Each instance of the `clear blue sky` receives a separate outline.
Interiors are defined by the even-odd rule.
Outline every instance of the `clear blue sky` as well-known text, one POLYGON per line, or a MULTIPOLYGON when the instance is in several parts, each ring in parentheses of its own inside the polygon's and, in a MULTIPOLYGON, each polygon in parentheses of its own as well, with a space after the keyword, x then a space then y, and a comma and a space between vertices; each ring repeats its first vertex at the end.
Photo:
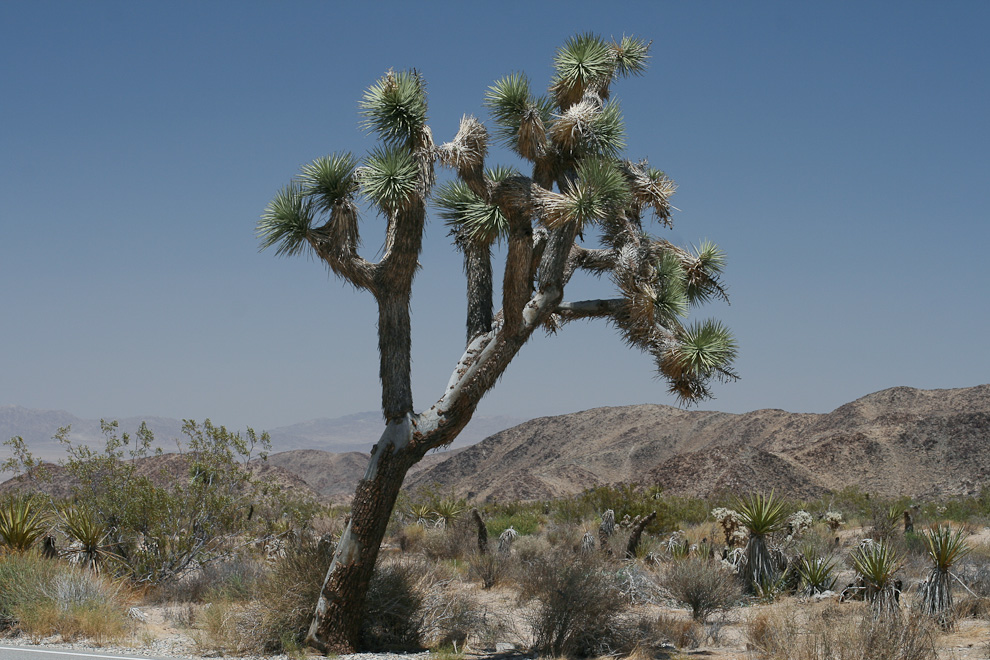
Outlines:
MULTIPOLYGON (((390 67, 419 69, 429 82, 431 127, 438 142, 451 138, 463 113, 481 116, 484 89, 502 74, 525 70, 538 88, 546 84, 555 47, 577 32, 653 39, 651 67, 644 77, 621 81, 614 90, 626 113, 629 158, 647 157, 678 182, 676 228, 656 232, 683 245, 710 238, 727 250, 731 303, 697 311, 729 322, 739 339, 741 382, 723 385, 703 408, 740 412, 761 408, 821 413, 869 392, 896 385, 930 388, 966 387, 990 381, 990 259, 990 2, 411 3, 247 2, 9 2, 0 5, 0 404, 64 410, 84 417, 173 416, 260 428, 375 409, 379 405, 374 306, 310 260, 259 253, 253 227, 268 200, 303 164, 335 150, 368 151, 374 143, 358 129, 357 102, 365 88, 390 67)), ((605 325, 573 324, 556 337, 532 340, 480 408, 480 414, 549 415, 606 405, 672 403, 644 355, 629 349, 605 325)), ((417 409, 427 408, 442 391, 463 344, 463 280, 441 221, 432 221, 414 296, 414 381, 417 409)), ((382 222, 372 214, 362 228, 369 257, 380 247, 382 222)), ((600 285, 568 291, 568 300, 600 295, 600 285)))

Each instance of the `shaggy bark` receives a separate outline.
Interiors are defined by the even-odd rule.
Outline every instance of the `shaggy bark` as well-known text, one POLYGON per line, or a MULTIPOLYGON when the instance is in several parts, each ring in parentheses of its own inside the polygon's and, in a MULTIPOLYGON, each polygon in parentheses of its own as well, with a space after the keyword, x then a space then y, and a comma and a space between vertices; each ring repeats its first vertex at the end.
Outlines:
POLYGON ((644 530, 657 516, 657 512, 653 511, 641 520, 634 526, 627 544, 626 555, 626 559, 634 559, 644 530))
POLYGON ((488 547, 488 538, 487 529, 483 520, 477 509, 472 509, 472 517, 477 527, 477 543, 479 553, 483 555, 487 553, 488 547))

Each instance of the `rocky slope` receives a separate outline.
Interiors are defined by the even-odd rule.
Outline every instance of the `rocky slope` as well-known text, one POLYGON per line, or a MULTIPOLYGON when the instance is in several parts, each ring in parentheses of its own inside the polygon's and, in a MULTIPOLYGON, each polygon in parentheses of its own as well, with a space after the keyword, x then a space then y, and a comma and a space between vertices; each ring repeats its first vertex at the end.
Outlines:
POLYGON ((826 414, 800 414, 768 409, 737 415, 649 405, 596 409, 563 416, 536 419, 495 435, 407 481, 409 488, 434 483, 476 500, 536 499, 572 494, 595 485, 622 482, 661 484, 668 493, 699 495, 773 488, 788 495, 810 497, 852 485, 879 495, 941 496, 976 493, 990 478, 990 384, 964 389, 928 391, 899 387, 871 394, 826 414))

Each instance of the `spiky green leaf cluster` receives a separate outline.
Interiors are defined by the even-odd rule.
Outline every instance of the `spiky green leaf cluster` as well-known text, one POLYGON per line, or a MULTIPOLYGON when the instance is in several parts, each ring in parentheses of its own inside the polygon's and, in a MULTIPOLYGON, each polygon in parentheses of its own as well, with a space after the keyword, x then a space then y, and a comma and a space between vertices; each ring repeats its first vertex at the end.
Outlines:
POLYGON ((578 166, 576 179, 565 193, 556 213, 550 216, 548 223, 552 226, 566 222, 576 222, 580 230, 587 223, 600 222, 622 210, 630 198, 628 185, 620 169, 614 161, 590 157, 581 161, 578 166))
POLYGON ((714 243, 706 239, 701 245, 693 249, 693 259, 686 265, 687 281, 687 287, 686 292, 692 303, 705 303, 716 297, 726 299, 726 294, 720 283, 720 276, 724 269, 726 261, 725 253, 714 243))
POLYGON ((717 320, 707 320, 700 323, 696 323, 685 329, 681 335, 679 350, 689 369, 694 372, 707 374, 717 370, 723 368, 734 360, 737 352, 736 342, 727 327, 717 320))
POLYGON ((439 208, 439 214, 446 222, 447 226, 461 238, 478 245, 491 245, 508 232, 508 222, 497 206, 487 204, 474 193, 464 182, 452 181, 441 186, 435 193, 434 201, 439 208))
POLYGON ((929 556, 939 571, 947 571, 963 557, 971 552, 972 548, 965 540, 965 533, 961 530, 955 530, 947 525, 941 525, 923 532, 928 550, 929 556))
POLYGON ((860 546, 852 556, 854 569, 873 590, 882 590, 892 587, 895 573, 901 567, 901 562, 894 549, 888 544, 884 542, 872 542, 860 546))
POLYGON ((277 256, 294 256, 300 254, 307 245, 307 239, 313 220, 313 199, 307 196, 299 183, 292 182, 280 190, 266 208, 257 224, 256 233, 260 241, 260 249, 275 247, 277 256))
POLYGON ((377 147, 366 159, 365 164, 357 172, 364 194, 387 213, 392 213, 408 204, 417 193, 419 185, 419 166, 411 151, 403 146, 377 147))
POLYGON ((569 38, 558 50, 554 58, 555 74, 551 81, 551 90, 557 99, 558 105, 562 110, 580 100, 586 89, 597 89, 606 87, 616 69, 616 62, 609 44, 599 36, 591 33, 586 33, 569 38))
POLYGON ((783 501, 775 497, 773 492, 767 495, 760 493, 753 493, 738 502, 735 508, 739 515, 741 523, 749 530, 751 537, 763 537, 781 528, 786 520, 783 501))
POLYGON ((690 302, 687 293, 687 280, 679 258, 671 252, 665 252, 656 263, 656 277, 658 284, 655 298, 656 316, 658 320, 666 325, 678 326, 679 319, 687 317, 690 302))
POLYGON ((836 580, 834 560, 824 557, 815 558, 803 556, 797 569, 801 584, 802 593, 806 596, 810 596, 830 590, 834 587, 836 580))
POLYGON ((303 194, 313 199, 315 207, 318 211, 331 212, 341 201, 350 199, 358 190, 358 183, 354 173, 359 163, 352 154, 344 152, 332 154, 315 160, 302 168, 299 181, 303 194))
POLYGON ((528 78, 520 73, 514 73, 497 80, 486 92, 484 102, 496 125, 495 138, 524 156, 531 159, 537 156, 542 144, 534 143, 545 141, 545 127, 551 120, 552 107, 550 101, 543 97, 534 97, 531 92, 528 78))
POLYGON ((624 35, 620 42, 612 46, 614 60, 617 74, 623 76, 640 75, 645 71, 649 53, 650 41, 624 35))
POLYGON ((737 344, 729 329, 719 321, 707 320, 679 330, 675 339, 658 356, 659 371, 668 379, 670 392, 686 402, 709 398, 708 381, 713 377, 725 380, 737 378, 730 368, 737 354, 737 344))
POLYGON ((25 552, 45 533, 47 526, 43 513, 36 508, 28 498, 12 497, 0 504, 0 544, 16 552, 25 552))
POLYGON ((57 512, 61 529, 72 542, 70 551, 77 554, 82 564, 98 571, 103 564, 111 560, 121 559, 113 550, 112 544, 108 542, 110 535, 110 529, 93 513, 80 506, 68 506, 57 512))
POLYGON ((625 129, 620 107, 616 101, 610 101, 604 105, 600 112, 596 113, 584 134, 583 143, 588 152, 599 156, 611 158, 618 158, 625 147, 625 129))
POLYGON ((365 92, 359 107, 364 120, 362 127, 367 130, 375 132, 386 144, 413 146, 419 144, 427 118, 427 105, 425 84, 421 76, 415 71, 406 71, 398 72, 390 71, 365 92))

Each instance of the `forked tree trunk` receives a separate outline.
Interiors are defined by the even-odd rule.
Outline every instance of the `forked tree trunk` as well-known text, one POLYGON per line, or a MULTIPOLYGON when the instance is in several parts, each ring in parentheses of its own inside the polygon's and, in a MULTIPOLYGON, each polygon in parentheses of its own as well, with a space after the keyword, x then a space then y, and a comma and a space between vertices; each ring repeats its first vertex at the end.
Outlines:
POLYGON ((359 648, 361 623, 365 608, 365 598, 390 515, 407 471, 420 458, 409 446, 412 435, 409 417, 389 424, 373 451, 366 474, 358 486, 352 506, 351 519, 338 544, 318 601, 315 616, 307 635, 306 642, 325 653, 349 653, 359 648))

